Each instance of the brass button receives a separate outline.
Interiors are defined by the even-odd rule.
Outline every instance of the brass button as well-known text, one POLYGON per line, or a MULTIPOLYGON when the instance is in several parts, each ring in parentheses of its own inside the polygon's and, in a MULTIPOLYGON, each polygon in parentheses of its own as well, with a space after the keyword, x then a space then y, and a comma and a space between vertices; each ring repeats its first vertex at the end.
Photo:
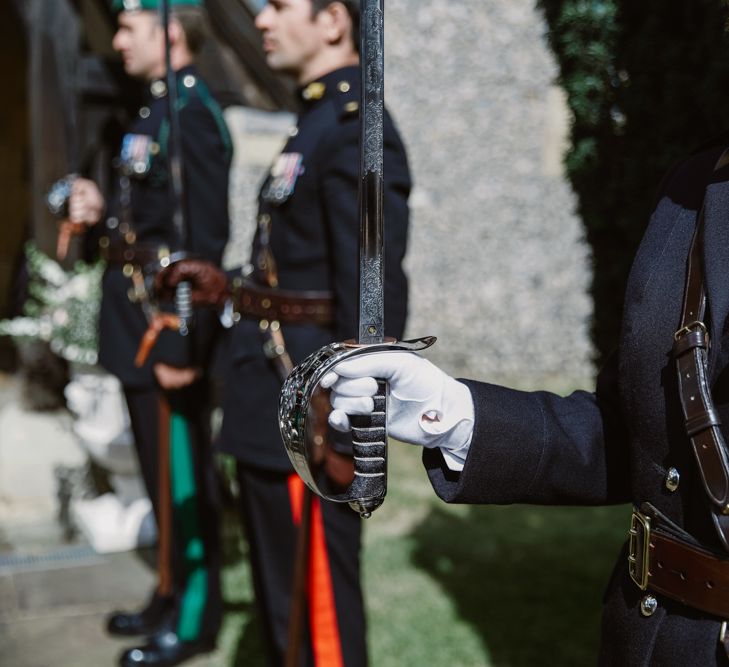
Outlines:
POLYGON ((324 95, 326 88, 325 84, 321 82, 313 82, 304 88, 301 94, 304 100, 310 101, 315 100, 321 99, 324 95))
POLYGON ((123 275, 128 278, 132 276, 134 272, 134 268, 132 264, 128 263, 123 266, 123 275))
POLYGON ((665 480, 665 486, 670 492, 674 492, 678 489, 680 480, 680 474, 676 468, 672 467, 668 469, 665 480))
POLYGON ((271 303, 270 299, 266 298, 264 298, 261 303, 261 306, 265 309, 266 309, 270 308, 271 304, 271 303))
POLYGON ((350 83, 347 81, 342 81, 340 82, 339 82, 337 87, 340 92, 345 93, 349 92, 351 88, 350 83))
POLYGON ((649 617, 654 614, 658 607, 658 603, 655 597, 651 595, 646 595, 641 601, 640 605, 640 609, 641 613, 644 617, 649 617))
POLYGON ((259 327, 261 331, 265 331, 269 328, 269 324, 268 320, 264 319, 261 319, 259 323, 259 327))
POLYGON ((99 246, 104 249, 109 247, 110 243, 110 241, 108 237, 104 236, 99 239, 99 246))
POLYGON ((135 243, 136 241, 136 235, 134 231, 130 231, 125 234, 125 241, 130 245, 135 243))
POLYGON ((344 110, 349 113, 352 113, 358 111, 359 107, 359 106, 358 102, 354 101, 350 101, 352 102, 348 102, 344 107, 344 110))

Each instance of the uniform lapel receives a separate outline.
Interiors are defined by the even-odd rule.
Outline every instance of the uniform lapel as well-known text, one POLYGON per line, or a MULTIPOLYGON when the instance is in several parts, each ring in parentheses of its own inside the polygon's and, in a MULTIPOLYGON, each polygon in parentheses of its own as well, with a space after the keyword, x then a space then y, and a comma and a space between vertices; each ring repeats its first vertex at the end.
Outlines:
POLYGON ((710 359, 711 369, 720 355, 718 347, 721 342, 721 336, 729 311, 729 179, 729 170, 723 168, 716 172, 706 192, 705 209, 705 224, 703 246, 705 276, 710 318, 710 332, 714 347, 710 359))

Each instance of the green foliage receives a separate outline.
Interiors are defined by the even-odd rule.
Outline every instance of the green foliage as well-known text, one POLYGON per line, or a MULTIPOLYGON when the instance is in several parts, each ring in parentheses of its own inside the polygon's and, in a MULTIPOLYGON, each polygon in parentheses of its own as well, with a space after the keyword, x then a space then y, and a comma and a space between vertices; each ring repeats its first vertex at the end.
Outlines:
POLYGON ((97 362, 98 332, 98 317, 101 295, 101 280, 104 269, 103 261, 92 264, 77 262, 71 271, 66 271, 55 261, 43 253, 32 243, 28 243, 25 248, 28 276, 28 296, 23 309, 23 316, 8 320, 0 320, 0 335, 25 340, 41 340, 49 343, 52 351, 69 361, 93 364, 97 362))
POLYGON ((566 91, 573 118, 570 149, 565 159, 568 176, 578 197, 578 204, 594 259, 593 297, 595 304, 593 336, 601 360, 616 345, 624 290, 632 258, 646 225, 660 177, 676 161, 727 130, 723 98, 729 84, 729 40, 723 31, 729 12, 724 0, 692 0, 688 3, 645 0, 538 0, 549 26, 548 40, 559 62, 560 82, 566 91))

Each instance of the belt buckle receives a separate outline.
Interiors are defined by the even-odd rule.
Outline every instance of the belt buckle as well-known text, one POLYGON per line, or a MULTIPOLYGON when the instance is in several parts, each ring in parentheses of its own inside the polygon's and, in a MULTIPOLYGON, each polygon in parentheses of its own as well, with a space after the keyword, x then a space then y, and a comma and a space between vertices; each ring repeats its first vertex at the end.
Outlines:
POLYGON ((646 590, 648 586, 649 574, 649 551, 651 528, 649 518, 634 508, 632 515, 629 536, 629 551, 628 555, 629 573, 632 580, 638 585, 641 590, 646 590))

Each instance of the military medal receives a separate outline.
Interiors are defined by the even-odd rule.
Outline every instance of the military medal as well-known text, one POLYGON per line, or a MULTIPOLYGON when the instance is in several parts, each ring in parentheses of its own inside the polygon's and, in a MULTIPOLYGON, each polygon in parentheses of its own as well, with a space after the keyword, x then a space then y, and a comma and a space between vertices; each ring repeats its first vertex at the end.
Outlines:
POLYGON ((266 201, 273 204, 280 204, 284 202, 293 194, 296 182, 299 176, 303 173, 304 169, 302 165, 303 157, 301 153, 282 153, 278 158, 271 169, 268 181, 263 191, 262 198, 266 201))
POLYGON ((134 176, 139 178, 144 176, 150 171, 152 159, 156 145, 151 136, 138 134, 129 133, 123 137, 119 160, 120 158, 120 167, 123 173, 128 176, 134 176))

